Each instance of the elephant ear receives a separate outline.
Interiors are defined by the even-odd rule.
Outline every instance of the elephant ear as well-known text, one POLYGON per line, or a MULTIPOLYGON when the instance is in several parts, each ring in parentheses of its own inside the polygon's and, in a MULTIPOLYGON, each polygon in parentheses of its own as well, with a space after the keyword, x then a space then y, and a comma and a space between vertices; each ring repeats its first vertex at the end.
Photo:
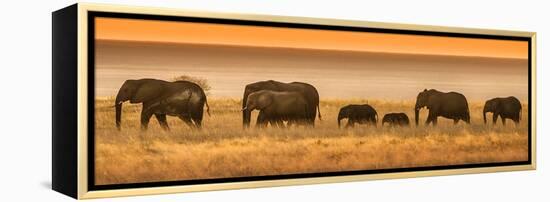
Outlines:
POLYGON ((501 99, 497 99, 495 100, 494 101, 492 107, 493 107, 493 111, 499 111, 501 104, 502 100, 501 99))
POLYGON ((439 103, 439 98, 438 100, 436 96, 432 96, 431 95, 427 96, 427 102, 426 106, 429 110, 430 109, 437 106, 439 103))
POLYGON ((164 87, 163 86, 160 82, 145 82, 140 85, 135 92, 130 101, 132 103, 140 103, 149 101, 162 95, 164 87))
POLYGON ((257 104, 257 108, 261 110, 271 105, 273 101, 273 97, 268 95, 262 95, 258 97, 257 104))

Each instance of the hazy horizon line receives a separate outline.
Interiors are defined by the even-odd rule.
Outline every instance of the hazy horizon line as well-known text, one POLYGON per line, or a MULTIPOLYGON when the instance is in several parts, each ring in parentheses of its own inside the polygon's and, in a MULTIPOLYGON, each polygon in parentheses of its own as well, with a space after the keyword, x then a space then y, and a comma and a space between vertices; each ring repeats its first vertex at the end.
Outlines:
MULTIPOLYGON (((386 98, 381 97, 379 98, 373 98, 369 99, 365 97, 348 97, 344 98, 338 97, 332 97, 328 97, 320 98, 320 101, 337 101, 344 100, 349 101, 364 100, 376 102, 412 102, 416 101, 416 97, 415 97, 408 99, 386 98)), ((242 97, 223 96, 207 95, 208 100, 209 99, 223 99, 242 100, 242 97)), ((104 96, 95 96, 95 100, 106 100, 115 99, 116 95, 108 95, 104 96)), ((485 102, 486 100, 487 99, 479 98, 470 98, 472 99, 468 99, 468 101, 473 102, 485 102)), ((519 99, 522 104, 528 104, 528 100, 519 96, 514 96, 519 99)), ((136 103, 139 104, 141 103, 136 103)))
POLYGON ((227 44, 199 43, 188 43, 176 42, 139 40, 131 40, 109 39, 95 39, 96 41, 103 42, 125 42, 129 43, 133 42, 138 43, 163 44, 180 45, 193 45, 216 46, 239 47, 253 48, 274 49, 283 49, 300 50, 321 51, 344 52, 363 53, 386 54, 404 55, 427 56, 453 57, 469 58, 492 59, 497 59, 520 60, 528 60, 528 58, 504 57, 474 56, 476 55, 463 55, 441 54, 431 54, 419 53, 397 52, 369 51, 364 51, 341 49, 334 49, 312 48, 298 48, 294 47, 274 46, 255 46, 249 45, 227 44))

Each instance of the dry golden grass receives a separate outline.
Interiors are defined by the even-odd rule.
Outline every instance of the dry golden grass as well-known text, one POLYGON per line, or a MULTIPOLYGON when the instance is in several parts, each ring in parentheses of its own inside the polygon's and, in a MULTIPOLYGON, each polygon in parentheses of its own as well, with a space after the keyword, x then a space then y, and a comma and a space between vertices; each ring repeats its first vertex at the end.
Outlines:
MULTIPOLYGON (((527 106, 523 107, 522 123, 516 127, 510 120, 506 126, 483 125, 482 112, 483 103, 479 102, 470 103, 472 125, 461 123, 453 126, 452 121, 440 118, 438 127, 423 127, 426 111, 421 112, 421 126, 397 128, 381 127, 379 122, 377 127, 360 126, 352 129, 338 129, 336 119, 339 108, 350 103, 364 103, 368 101, 359 99, 341 100, 321 100, 322 121, 317 121, 315 129, 301 127, 286 129, 271 128, 242 130, 242 125, 239 99, 209 99, 212 117, 205 116, 202 130, 191 130, 176 117, 167 117, 172 130, 168 132, 162 131, 155 119, 151 119, 148 132, 141 132, 139 128, 139 119, 140 105, 123 104, 122 131, 117 131, 114 122, 114 110, 112 97, 96 100, 96 157, 95 162, 96 184, 112 184, 214 178, 336 171, 464 164, 495 162, 524 161, 528 157, 527 116, 527 106)), ((380 118, 387 112, 406 112, 414 125, 413 100, 400 102, 377 100, 367 102, 378 111, 380 118)))

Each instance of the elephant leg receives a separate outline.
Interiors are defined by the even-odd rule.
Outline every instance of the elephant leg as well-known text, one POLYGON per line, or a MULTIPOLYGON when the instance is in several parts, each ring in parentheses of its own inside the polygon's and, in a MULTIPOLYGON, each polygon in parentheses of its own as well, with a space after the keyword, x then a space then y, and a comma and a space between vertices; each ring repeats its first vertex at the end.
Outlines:
MULTIPOLYGON (((463 121, 468 124, 470 124, 470 120, 469 119, 465 117, 466 118, 462 118, 463 121)), ((461 119, 457 120, 460 121, 461 119)))
MULTIPOLYGON (((287 122, 286 127, 288 128, 292 127, 292 125, 296 124, 296 121, 295 120, 289 119, 287 122)), ((282 123, 283 127, 285 127, 284 124, 284 123, 281 119, 281 125, 282 123)))
POLYGON ((308 128, 314 128, 315 126, 314 121, 312 122, 306 119, 300 119, 300 121, 302 124, 303 125, 308 128))
POLYGON ((267 121, 266 122, 270 125, 272 126, 270 127, 279 127, 279 126, 276 122, 276 120, 271 119, 267 121))
POLYGON ((500 115, 503 126, 507 125, 506 124, 506 118, 501 115, 501 117, 500 115))
POLYGON ((161 127, 165 130, 170 130, 170 129, 167 123, 167 119, 165 114, 155 114, 155 116, 159 123, 161 127))
POLYGON ((468 113, 464 115, 463 120, 468 124, 470 124, 470 118, 469 111, 468 113))
POLYGON ((454 119, 453 120, 454 125, 459 124, 457 123, 461 120, 456 118, 454 119))
POLYGON ((196 116, 192 116, 191 118, 194 123, 196 128, 201 129, 202 127, 202 116, 198 117, 196 116))
POLYGON ((314 125, 312 125, 309 119, 301 118, 296 118, 298 119, 294 119, 293 122, 295 124, 298 126, 302 126, 307 127, 314 128, 314 125))
POLYGON ((315 127, 315 121, 317 113, 317 104, 312 104, 313 107, 309 106, 308 107, 306 110, 304 118, 306 119, 303 119, 304 125, 310 125, 311 127, 315 127))
MULTIPOLYGON (((281 128, 285 128, 286 127, 283 121, 284 120, 279 119, 278 118, 275 122, 276 125, 281 128)), ((290 123, 289 121, 289 125, 290 127, 290 123)))
POLYGON ((372 119, 370 119, 366 121, 366 124, 371 126, 375 126, 376 128, 376 123, 374 118, 372 119))
POLYGON ((257 128, 262 128, 267 127, 268 122, 266 117, 265 112, 264 114, 261 110, 257 118, 256 125, 257 128))
POLYGON ((435 115, 434 114, 432 122, 433 126, 437 126, 438 121, 438 117, 435 115))
POLYGON ((348 122, 346 126, 346 128, 350 128, 349 127, 353 128, 355 124, 355 121, 353 120, 348 120, 348 122))
POLYGON ((498 117, 498 114, 497 113, 493 113, 493 124, 495 125, 497 121, 498 117))
POLYGON ((194 123, 196 128, 201 129, 202 127, 202 120, 196 118, 192 118, 192 119, 194 123))
POLYGON ((433 123, 434 127, 437 123, 437 116, 436 116, 430 111, 427 118, 425 125, 430 125, 428 124, 433 123))
POLYGON ((191 128, 195 128, 196 127, 192 120, 191 121, 191 117, 187 115, 179 115, 178 118, 180 118, 185 124, 191 128))
POLYGON ((519 126, 519 122, 520 122, 519 116, 518 116, 516 117, 515 117, 513 121, 514 121, 516 127, 519 126))
POLYGON ((296 126, 301 126, 313 128, 314 127, 311 123, 309 119, 303 118, 297 118, 292 120, 293 124, 298 125, 296 126))
POLYGON ((269 123, 272 127, 284 128, 284 124, 282 120, 278 119, 271 119, 270 118, 269 123))
POLYGON ((198 128, 202 128, 203 112, 203 106, 201 107, 197 107, 200 109, 193 108, 197 110, 190 110, 190 114, 191 118, 193 121, 197 129, 198 128))
POLYGON ((294 121, 296 122, 300 122, 301 125, 305 125, 313 127, 315 126, 315 117, 316 119, 315 115, 317 114, 313 114, 312 119, 309 115, 304 118, 299 118, 298 121, 294 121))
POLYGON ((515 116, 513 120, 517 126, 519 124, 520 118, 519 114, 515 116))
POLYGON ((149 121, 153 114, 151 111, 152 110, 142 110, 141 115, 141 128, 142 130, 146 130, 148 129, 148 125, 149 121))

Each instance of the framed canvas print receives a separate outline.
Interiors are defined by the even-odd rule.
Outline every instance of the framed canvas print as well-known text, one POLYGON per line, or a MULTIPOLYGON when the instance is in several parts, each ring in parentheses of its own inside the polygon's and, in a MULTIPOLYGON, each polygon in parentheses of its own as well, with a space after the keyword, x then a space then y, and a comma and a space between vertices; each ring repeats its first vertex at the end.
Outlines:
POLYGON ((53 12, 53 189, 77 199, 106 197, 321 183, 535 169, 535 33, 527 32, 445 27, 308 18, 204 12, 153 8, 89 4, 76 4, 53 12))

